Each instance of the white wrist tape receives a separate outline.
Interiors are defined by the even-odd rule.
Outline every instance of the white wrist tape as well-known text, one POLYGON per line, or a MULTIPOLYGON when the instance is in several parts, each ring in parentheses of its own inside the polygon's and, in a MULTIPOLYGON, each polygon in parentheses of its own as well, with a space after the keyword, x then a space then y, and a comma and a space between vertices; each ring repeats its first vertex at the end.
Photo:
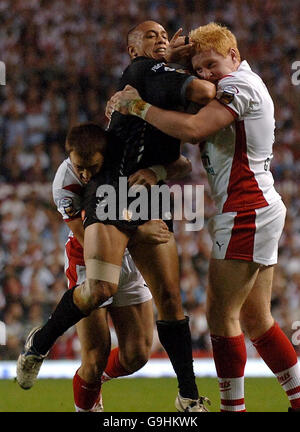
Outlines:
POLYGON ((166 168, 162 165, 153 165, 155 166, 150 166, 149 169, 150 169, 155 173, 157 178, 157 182, 162 181, 160 180, 165 180, 167 177, 167 172, 166 168))
POLYGON ((129 103, 128 108, 129 114, 137 116, 145 120, 146 115, 149 109, 152 105, 146 102, 141 99, 135 99, 129 103))

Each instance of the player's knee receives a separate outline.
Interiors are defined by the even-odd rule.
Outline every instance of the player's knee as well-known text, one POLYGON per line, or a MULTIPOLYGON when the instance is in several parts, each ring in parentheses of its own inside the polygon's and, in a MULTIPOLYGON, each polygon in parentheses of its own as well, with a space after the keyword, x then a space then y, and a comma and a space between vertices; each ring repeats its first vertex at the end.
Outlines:
POLYGON ((102 305, 105 302, 111 297, 116 294, 117 290, 117 285, 105 281, 93 279, 88 279, 88 282, 89 288, 88 288, 90 301, 94 307, 95 308, 102 305))
POLYGON ((141 345, 138 347, 134 348, 130 350, 126 350, 123 354, 122 359, 124 364, 123 365, 125 369, 132 373, 142 368, 147 362, 149 358, 150 354, 150 348, 146 345, 141 345))
POLYGON ((236 323, 239 319, 239 311, 229 307, 225 305, 223 305, 218 302, 208 301, 206 309, 206 317, 208 325, 211 330, 217 327, 231 325, 229 324, 236 323))
POLYGON ((105 302, 116 293, 117 289, 117 285, 113 284, 112 283, 94 279, 87 279, 78 289, 76 295, 77 303, 81 310, 85 311, 87 314, 94 310, 105 302))
POLYGON ((106 365, 107 361, 107 357, 109 353, 106 353, 100 352, 96 350, 91 350, 89 351, 84 353, 82 360, 82 363, 81 368, 84 369, 85 376, 89 376, 90 381, 95 381, 99 380, 99 377, 101 377, 106 365))
POLYGON ((240 320, 242 329, 247 335, 250 339, 255 338, 261 335, 268 328, 272 325, 273 319, 270 313, 262 314, 256 315, 258 314, 249 313, 246 311, 241 311, 240 320))
POLYGON ((176 286, 173 287, 173 290, 170 286, 166 289, 164 286, 161 290, 159 298, 159 304, 158 306, 164 317, 168 316, 170 320, 171 319, 176 319, 177 315, 182 313, 182 303, 180 293, 176 286))

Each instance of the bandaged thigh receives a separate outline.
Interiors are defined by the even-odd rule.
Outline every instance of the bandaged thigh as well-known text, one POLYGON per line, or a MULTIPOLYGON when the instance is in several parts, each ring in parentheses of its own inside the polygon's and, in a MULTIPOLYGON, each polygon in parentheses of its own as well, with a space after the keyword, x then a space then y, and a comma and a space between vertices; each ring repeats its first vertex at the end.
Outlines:
POLYGON ((95 259, 86 259, 86 278, 83 297, 84 296, 86 300, 89 299, 96 294, 96 296, 99 300, 99 305, 107 300, 114 294, 119 282, 121 267, 116 265, 99 260, 95 259))

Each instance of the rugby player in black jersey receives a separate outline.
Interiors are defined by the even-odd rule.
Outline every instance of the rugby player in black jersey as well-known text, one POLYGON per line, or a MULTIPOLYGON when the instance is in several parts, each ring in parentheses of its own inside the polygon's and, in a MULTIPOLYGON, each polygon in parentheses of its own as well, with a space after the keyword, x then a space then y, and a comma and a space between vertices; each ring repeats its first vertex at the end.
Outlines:
MULTIPOLYGON (((158 312, 157 328, 160 340, 168 355, 178 379, 179 392, 175 403, 177 410, 195 412, 208 411, 204 405, 205 397, 199 397, 194 374, 190 331, 188 318, 184 316, 180 293, 178 255, 173 233, 167 243, 155 245, 130 244, 130 240, 139 224, 144 224, 145 220, 130 218, 99 220, 97 208, 101 200, 97 194, 98 187, 104 184, 113 186, 118 195, 119 178, 126 176, 129 180, 129 185, 136 182, 152 185, 166 177, 162 166, 176 161, 180 156, 180 141, 166 135, 149 125, 138 117, 126 117, 114 112, 109 129, 111 138, 105 157, 103 169, 88 185, 85 192, 85 218, 84 254, 87 278, 84 283, 66 292, 45 329, 35 334, 34 347, 42 354, 38 347, 43 345, 43 351, 47 352, 56 338, 115 294, 117 289, 123 255, 127 246, 135 262, 151 290, 158 312), (49 341, 46 347, 45 339, 49 341)), ((120 89, 129 84, 137 88, 143 98, 162 108, 184 109, 189 100, 203 105, 215 97, 215 85, 181 72, 164 62, 169 44, 166 31, 159 23, 147 21, 140 24, 128 33, 128 51, 133 63, 124 71, 120 84, 120 89)), ((172 221, 167 218, 165 221, 172 232, 172 221)), ((127 209, 117 209, 116 214, 123 214, 127 209)))

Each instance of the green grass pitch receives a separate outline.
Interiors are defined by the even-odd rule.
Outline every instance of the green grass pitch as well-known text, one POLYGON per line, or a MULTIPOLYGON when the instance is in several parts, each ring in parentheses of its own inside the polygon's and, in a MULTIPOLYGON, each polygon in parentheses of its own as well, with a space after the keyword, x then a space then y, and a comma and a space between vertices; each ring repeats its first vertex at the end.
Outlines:
MULTIPOLYGON (((177 391, 177 384, 174 378, 134 378, 128 379, 124 378, 114 380, 103 385, 103 397, 105 412, 175 412, 174 403, 177 391)), ((72 386, 72 379, 39 379, 33 388, 27 391, 23 390, 12 380, 0 380, 0 412, 74 412, 72 386)), ((289 405, 286 395, 277 382, 276 378, 245 378, 245 389, 247 412, 286 412, 289 405)), ((198 378, 197 382, 200 394, 208 396, 212 400, 211 412, 219 412, 219 395, 216 378, 198 378)))

